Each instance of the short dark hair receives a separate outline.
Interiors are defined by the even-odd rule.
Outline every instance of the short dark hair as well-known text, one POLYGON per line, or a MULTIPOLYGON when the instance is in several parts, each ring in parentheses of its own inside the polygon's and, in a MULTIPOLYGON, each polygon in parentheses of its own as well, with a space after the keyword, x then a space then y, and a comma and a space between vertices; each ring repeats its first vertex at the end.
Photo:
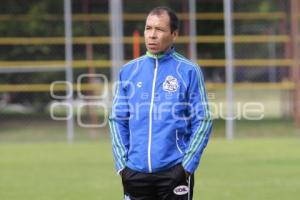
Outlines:
POLYGON ((168 7, 164 6, 161 6, 154 8, 150 11, 148 15, 160 15, 164 12, 166 12, 168 15, 170 20, 170 24, 171 32, 173 32, 179 29, 179 20, 176 14, 173 10, 168 7))

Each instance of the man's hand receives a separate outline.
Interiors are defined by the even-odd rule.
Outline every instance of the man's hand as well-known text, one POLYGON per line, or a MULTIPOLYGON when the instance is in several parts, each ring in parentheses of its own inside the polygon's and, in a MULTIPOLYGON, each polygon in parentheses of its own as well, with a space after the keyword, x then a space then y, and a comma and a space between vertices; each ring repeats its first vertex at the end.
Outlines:
POLYGON ((187 179, 190 175, 190 173, 185 170, 184 169, 185 173, 187 179))
POLYGON ((190 173, 186 171, 182 165, 181 166, 186 176, 187 179, 190 175, 190 173))
POLYGON ((119 173, 120 176, 123 177, 123 174, 125 170, 125 168, 123 168, 119 173))

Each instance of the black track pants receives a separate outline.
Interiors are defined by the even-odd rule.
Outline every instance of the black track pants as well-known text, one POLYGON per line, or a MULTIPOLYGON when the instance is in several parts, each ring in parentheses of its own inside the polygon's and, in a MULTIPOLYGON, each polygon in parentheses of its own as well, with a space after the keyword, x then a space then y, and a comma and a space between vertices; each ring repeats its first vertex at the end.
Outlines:
POLYGON ((124 191, 124 200, 192 200, 194 180, 194 176, 192 175, 187 178, 183 167, 179 164, 165 171, 150 174, 137 172, 126 167, 122 172, 122 180, 124 191))

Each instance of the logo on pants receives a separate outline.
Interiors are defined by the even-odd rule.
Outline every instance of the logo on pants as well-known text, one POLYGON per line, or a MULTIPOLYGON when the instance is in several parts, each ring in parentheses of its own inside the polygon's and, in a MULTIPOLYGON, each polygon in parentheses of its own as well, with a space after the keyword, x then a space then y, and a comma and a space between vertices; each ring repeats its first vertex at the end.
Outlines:
POLYGON ((179 185, 181 186, 178 186, 173 190, 174 194, 179 195, 184 195, 188 193, 189 192, 189 188, 188 187, 184 185, 179 185))

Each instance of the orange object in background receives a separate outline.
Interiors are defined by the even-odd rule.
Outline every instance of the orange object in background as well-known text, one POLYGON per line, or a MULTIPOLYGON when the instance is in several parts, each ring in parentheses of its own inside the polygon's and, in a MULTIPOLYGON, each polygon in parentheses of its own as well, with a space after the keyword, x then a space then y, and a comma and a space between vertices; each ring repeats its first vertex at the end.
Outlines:
POLYGON ((136 58, 140 56, 140 41, 139 43, 140 38, 140 34, 136 29, 133 33, 133 58, 136 58))

